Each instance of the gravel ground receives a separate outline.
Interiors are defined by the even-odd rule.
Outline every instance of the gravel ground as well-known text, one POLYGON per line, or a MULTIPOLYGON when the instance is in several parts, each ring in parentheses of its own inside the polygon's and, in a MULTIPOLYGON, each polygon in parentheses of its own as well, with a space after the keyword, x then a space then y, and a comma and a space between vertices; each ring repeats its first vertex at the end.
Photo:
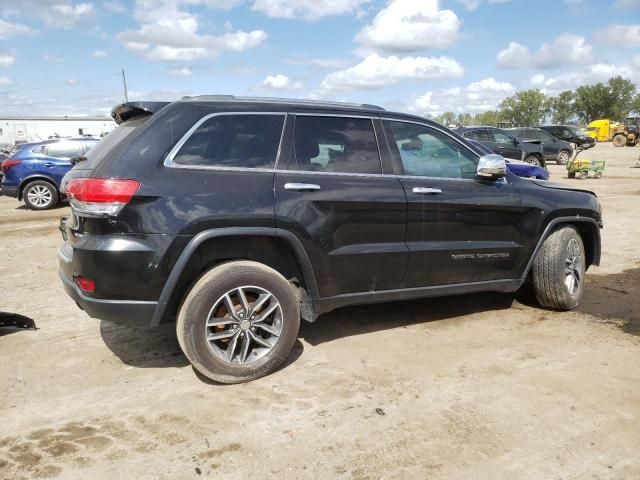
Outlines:
POLYGON ((608 161, 603 179, 568 180, 562 167, 549 166, 554 180, 596 190, 604 209, 602 266, 589 271, 585 299, 576 311, 559 313, 536 308, 529 296, 488 294, 341 309, 303 326, 292 356, 280 370, 265 378, 243 385, 217 386, 196 375, 177 346, 173 324, 157 329, 129 328, 91 319, 65 295, 57 277, 58 217, 67 213, 67 206, 46 212, 30 212, 13 199, 0 196, 0 316, 21 315, 37 324, 37 330, 0 329, 0 478, 127 479, 258 478, 328 478, 507 479, 640 478, 640 244, 640 169, 629 168, 640 154, 640 147, 615 149, 603 143, 581 157, 608 161))

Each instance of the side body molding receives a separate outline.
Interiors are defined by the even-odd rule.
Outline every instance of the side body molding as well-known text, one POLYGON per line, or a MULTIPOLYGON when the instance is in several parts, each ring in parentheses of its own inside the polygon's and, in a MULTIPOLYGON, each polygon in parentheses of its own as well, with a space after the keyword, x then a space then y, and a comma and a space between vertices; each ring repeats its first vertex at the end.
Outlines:
POLYGON ((293 249, 300 264, 309 295, 313 299, 318 298, 318 286, 312 266, 307 254, 298 238, 291 232, 277 228, 253 227, 229 227, 202 231, 193 237, 179 256, 163 288, 151 322, 151 326, 158 326, 165 314, 168 303, 181 275, 189 260, 200 244, 207 240, 214 238, 238 236, 264 236, 277 237, 286 240, 293 249))

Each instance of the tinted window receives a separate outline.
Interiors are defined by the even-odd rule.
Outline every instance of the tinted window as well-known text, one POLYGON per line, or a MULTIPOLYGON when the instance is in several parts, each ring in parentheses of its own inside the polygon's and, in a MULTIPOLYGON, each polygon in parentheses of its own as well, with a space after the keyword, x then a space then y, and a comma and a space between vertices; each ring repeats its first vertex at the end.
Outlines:
POLYGON ((538 134, 540 139, 544 141, 553 141, 554 139, 553 135, 552 135, 544 130, 538 130, 538 134))
POLYGON ((484 129, 480 129, 478 130, 474 130, 464 133, 463 136, 470 139, 482 142, 492 142, 493 140, 488 130, 484 129))
POLYGON ((477 157, 469 150, 444 133, 426 126, 402 122, 390 122, 395 141, 397 145, 406 175, 453 178, 474 178, 477 164, 477 157))
POLYGON ((350 173, 365 173, 374 174, 382 172, 376 139, 371 119, 329 117, 297 116, 294 133, 294 142, 295 162, 290 168, 297 170, 350 173))
POLYGON ((509 143, 513 144, 513 142, 514 138, 507 134, 499 130, 495 129, 491 131, 493 132, 494 142, 499 143, 509 143))
POLYGON ((182 146, 174 158, 174 162, 181 165, 262 168, 274 168, 285 116, 281 115, 260 115, 256 114, 244 115, 230 114, 211 117, 199 126, 182 146))
POLYGON ((46 146, 46 155, 53 157, 60 158, 71 158, 80 155, 82 151, 82 144, 79 142, 71 144, 72 143, 57 143, 46 146))

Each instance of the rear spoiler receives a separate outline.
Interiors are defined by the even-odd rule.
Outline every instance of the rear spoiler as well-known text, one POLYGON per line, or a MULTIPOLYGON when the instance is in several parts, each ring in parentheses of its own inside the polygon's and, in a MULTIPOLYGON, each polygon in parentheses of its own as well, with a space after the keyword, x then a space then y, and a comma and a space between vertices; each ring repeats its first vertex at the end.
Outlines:
POLYGON ((144 101, 140 102, 129 102, 118 105, 111 112, 111 116, 118 125, 132 118, 142 115, 150 115, 158 111, 170 103, 171 102, 163 102, 144 101))

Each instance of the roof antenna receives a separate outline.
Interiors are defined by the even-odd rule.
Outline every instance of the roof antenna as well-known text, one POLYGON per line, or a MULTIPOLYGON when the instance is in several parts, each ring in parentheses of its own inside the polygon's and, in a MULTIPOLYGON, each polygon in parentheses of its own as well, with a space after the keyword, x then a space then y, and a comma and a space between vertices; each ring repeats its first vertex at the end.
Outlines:
POLYGON ((125 72, 123 68, 121 71, 122 72, 122 76, 124 93, 125 103, 128 103, 128 95, 126 79, 125 72))

